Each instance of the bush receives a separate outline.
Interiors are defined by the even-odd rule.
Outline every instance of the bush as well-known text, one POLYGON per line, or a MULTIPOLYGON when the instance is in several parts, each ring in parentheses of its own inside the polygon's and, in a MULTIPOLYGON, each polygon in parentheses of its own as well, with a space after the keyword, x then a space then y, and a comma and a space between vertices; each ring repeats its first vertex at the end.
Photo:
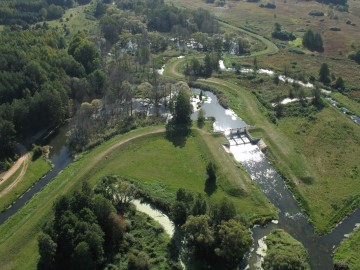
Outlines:
POLYGON ((262 8, 275 9, 276 7, 276 5, 272 3, 268 3, 264 4, 261 4, 260 7, 262 8))
POLYGON ((309 15, 312 16, 324 16, 324 12, 317 10, 313 10, 309 12, 309 15))
POLYGON ((332 27, 330 27, 329 30, 334 31, 340 31, 342 30, 338 27, 334 26, 332 27))

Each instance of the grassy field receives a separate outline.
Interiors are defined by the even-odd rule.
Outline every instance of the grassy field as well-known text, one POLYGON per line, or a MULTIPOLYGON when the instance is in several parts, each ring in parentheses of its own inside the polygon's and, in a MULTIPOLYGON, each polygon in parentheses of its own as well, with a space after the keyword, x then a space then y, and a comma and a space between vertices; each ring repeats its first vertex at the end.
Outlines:
POLYGON ((333 92, 330 96, 338 102, 339 102, 339 106, 347 108, 349 111, 359 117, 360 117, 360 104, 346 96, 336 92, 333 92))
POLYGON ((85 5, 81 5, 73 8, 67 9, 61 19, 57 20, 47 21, 49 26, 67 29, 69 32, 68 38, 72 37, 80 31, 85 31, 91 36, 95 36, 100 35, 100 31, 97 26, 98 26, 98 20, 92 16, 93 12, 93 3, 85 5))
POLYGON ((360 251, 360 229, 357 229, 348 239, 344 240, 340 246, 335 250, 334 257, 334 263, 340 265, 347 265, 349 270, 355 270, 360 269, 360 255, 359 257, 360 251))
POLYGON ((94 169, 95 173, 90 176, 89 181, 95 181, 103 176, 110 174, 117 174, 137 180, 138 184, 152 196, 161 199, 170 204, 174 202, 177 189, 185 188, 194 193, 199 192, 205 195, 206 165, 209 161, 216 162, 218 169, 218 188, 209 198, 215 202, 226 196, 233 202, 238 210, 238 215, 250 223, 259 218, 274 216, 274 212, 260 190, 256 188, 244 170, 236 164, 222 148, 221 144, 225 143, 225 139, 221 137, 213 137, 207 134, 199 135, 199 132, 194 130, 191 136, 187 140, 184 148, 174 147, 172 143, 164 138, 164 134, 136 139, 123 146, 120 151, 112 152, 105 161, 100 161, 94 169), (228 194, 237 194, 234 197, 228 194))
MULTIPOLYGON (((47 173, 51 169, 51 165, 45 158, 41 157, 33 161, 31 155, 29 159, 29 163, 26 172, 18 184, 14 187, 6 194, 1 198, 0 203, 0 211, 3 211, 29 188, 39 179, 47 173)), ((0 185, 2 191, 7 186, 11 184, 11 182, 15 180, 20 173, 20 172, 24 163, 15 173, 13 176, 8 179, 5 185, 0 185)))
POLYGON ((79 155, 76 160, 72 163, 55 179, 5 223, 0 226, 0 269, 35 269, 39 256, 37 250, 37 238, 42 226, 51 216, 53 203, 60 196, 68 193, 81 186, 82 181, 87 180, 91 185, 95 185, 101 175, 109 173, 120 173, 138 177, 154 186, 158 196, 160 190, 163 195, 164 190, 169 193, 179 187, 187 187, 193 191, 203 191, 204 185, 204 179, 199 179, 205 176, 204 168, 208 153, 216 157, 217 164, 222 165, 226 163, 227 167, 220 171, 219 188, 213 195, 214 199, 220 198, 221 193, 225 195, 227 186, 223 186, 226 176, 230 184, 239 186, 247 191, 242 197, 230 197, 237 206, 239 215, 246 216, 249 220, 255 219, 254 215, 265 215, 269 218, 269 212, 272 218, 276 217, 276 212, 261 192, 246 175, 242 168, 238 168, 232 158, 224 151, 219 143, 223 142, 223 139, 203 134, 203 143, 200 136, 190 137, 184 148, 177 148, 163 138, 164 127, 150 127, 133 131, 121 136, 117 136, 97 147, 90 152, 79 155), (128 143, 135 139, 143 142, 130 150, 128 143), (137 152, 137 157, 145 163, 139 164, 132 152, 137 152), (162 164, 168 164, 177 167, 169 170, 162 164), (183 160, 179 153, 183 154, 192 160, 183 160), (144 175, 142 170, 147 170, 148 175, 144 175), (146 139, 139 139, 146 134, 146 139), (132 167, 131 171, 124 164, 132 167), (211 147, 207 146, 207 142, 211 143, 211 147), (159 172, 166 174, 164 178, 159 172), (184 167, 183 162, 190 167, 184 167), (196 153, 195 158, 190 155, 196 153), (183 174, 190 178, 185 179, 183 174), (161 161, 160 157, 166 159, 161 161), (150 164, 149 160, 155 162, 150 164), (241 183, 237 182, 241 178, 241 183))

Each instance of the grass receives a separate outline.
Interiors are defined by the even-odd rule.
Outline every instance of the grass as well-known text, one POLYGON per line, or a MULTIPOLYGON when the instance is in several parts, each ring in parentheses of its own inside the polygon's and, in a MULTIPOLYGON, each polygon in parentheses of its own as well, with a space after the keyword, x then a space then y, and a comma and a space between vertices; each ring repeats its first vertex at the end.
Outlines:
POLYGON ((344 115, 340 113, 334 108, 328 107, 317 113, 315 121, 310 121, 306 118, 285 118, 279 121, 279 129, 293 142, 295 151, 300 153, 304 156, 310 170, 306 172, 303 166, 295 159, 288 158, 288 162, 292 165, 292 169, 300 180, 296 187, 309 205, 308 214, 320 232, 324 233, 334 226, 345 216, 351 212, 355 207, 359 207, 360 181, 360 155, 360 127, 354 123, 344 115), (311 184, 307 182, 311 178, 311 184))
POLYGON ((95 172, 88 180, 95 181, 103 176, 110 174, 115 174, 135 179, 138 185, 152 196, 170 204, 174 203, 176 191, 183 187, 194 193, 199 192, 206 196, 205 190, 206 168, 207 162, 212 161, 218 165, 218 188, 209 198, 214 201, 218 201, 226 196, 233 202, 238 210, 238 215, 250 223, 262 217, 268 218, 276 216, 273 208, 269 207, 266 199, 249 178, 246 172, 237 166, 221 147, 225 140, 221 138, 213 137, 203 132, 199 132, 194 130, 183 148, 174 147, 172 143, 164 138, 164 134, 143 137, 132 141, 121 147, 120 151, 114 152, 107 157, 106 161, 101 161, 94 167, 95 172), (240 194, 232 197, 228 194, 240 194))
MULTIPOLYGON (((267 153, 270 160, 285 180, 302 207, 307 213, 317 232, 321 234, 328 232, 347 215, 351 213, 354 208, 359 207, 358 202, 360 191, 359 172, 360 156, 356 154, 360 152, 360 137, 359 126, 349 119, 339 111, 330 106, 315 114, 313 120, 299 117, 283 118, 279 120, 277 125, 272 124, 268 117, 268 111, 257 99, 251 91, 247 90, 240 85, 245 84, 247 88, 253 88, 250 81, 239 80, 234 76, 225 75, 197 81, 198 86, 207 86, 225 94, 232 109, 249 124, 257 128, 254 135, 263 138, 269 147, 267 153)), ((169 73, 172 69, 176 71, 181 68, 174 63, 169 68, 169 73)), ((260 86, 256 86, 260 91, 267 92, 260 86)), ((272 93, 266 98, 271 99, 272 93)))
MULTIPOLYGON (((275 263, 278 267, 281 259, 282 261, 282 269, 290 269, 288 268, 283 268, 286 267, 285 263, 290 263, 287 267, 291 268, 291 263, 296 262, 301 264, 302 268, 299 267, 299 264, 296 264, 297 267, 293 269, 308 269, 310 269, 307 253, 303 245, 284 231, 280 229, 275 230, 267 236, 265 241, 268 249, 265 258, 265 265, 269 264, 270 265, 275 266, 275 263), (274 259, 278 257, 278 260, 274 259)), ((262 265, 265 270, 270 269, 277 269, 279 268, 264 267, 264 262, 262 265)))
POLYGON ((339 106, 347 108, 349 111, 359 117, 360 117, 360 104, 357 102, 344 95, 338 92, 333 92, 330 96, 338 102, 339 102, 339 106))
POLYGON ((58 20, 47 21, 48 25, 52 27, 56 27, 70 30, 69 31, 68 39, 72 37, 80 31, 84 31, 93 36, 99 35, 98 20, 91 15, 92 11, 91 11, 93 3, 91 2, 86 5, 80 5, 73 8, 67 9, 62 17, 62 19, 58 20))
MULTIPOLYGON (((159 127, 149 127, 135 130, 126 134, 117 136, 103 143, 89 152, 80 155, 57 177, 46 186, 13 216, 0 226, 0 269, 35 269, 39 255, 37 249, 37 238, 42 226, 52 214, 52 206, 58 197, 73 191, 81 186, 82 181, 87 180, 93 187, 97 182, 101 171, 108 173, 108 162, 114 165, 114 170, 120 170, 116 168, 125 162, 131 165, 131 151, 141 151, 153 160, 157 164, 162 165, 157 169, 164 171, 161 161, 156 155, 151 156, 147 151, 162 153, 166 150, 161 150, 162 145, 166 148, 172 148, 172 154, 182 150, 195 151, 187 148, 179 149, 174 147, 161 136, 157 143, 157 136, 153 137, 152 133, 158 133, 163 134, 165 128, 159 127), (148 145, 145 139, 142 148, 132 149, 124 144, 134 139, 139 139, 147 133, 147 138, 156 140, 148 145), (129 155, 124 156, 115 163, 117 156, 121 158, 122 152, 126 148, 129 155), (151 147, 157 146, 161 142, 160 149, 151 147)), ((269 212, 275 217, 275 211, 258 188, 250 181, 246 184, 249 192, 246 196, 233 199, 244 215, 248 215, 250 220, 254 214, 265 214, 269 218, 269 212)), ((173 189, 177 186, 186 187, 187 180, 181 177, 182 173, 188 176, 193 174, 179 162, 177 166, 183 169, 175 179, 166 179, 173 189), (179 179, 184 181, 176 184, 179 179)), ((238 176, 246 173, 240 168, 234 167, 235 163, 230 156, 223 157, 217 162, 224 162, 228 159, 234 163, 228 163, 231 175, 236 172, 238 176)), ((160 176, 147 160, 148 172, 153 174, 145 177, 144 181, 152 181, 156 178, 160 179, 160 176)), ((198 153, 193 164, 206 164, 202 156, 198 153)), ((215 145, 207 151, 216 151, 225 155, 219 144, 215 145)), ((197 137, 191 137, 188 142, 189 146, 195 144, 197 137)), ((132 166, 135 171, 129 173, 141 175, 141 171, 132 166)), ((226 193, 219 188, 214 197, 221 193, 226 193)), ((205 140, 212 142, 213 137, 209 135, 205 140)), ((191 167, 195 173, 198 169, 190 163, 191 167)), ((171 156, 172 160, 182 158, 178 156, 171 156)), ((201 170, 198 175, 202 177, 205 173, 201 170)), ((200 143, 199 148, 206 147, 200 143)), ((175 162, 173 161, 161 160, 165 162, 175 162)), ((175 169, 171 173, 179 172, 175 169)), ((203 184, 199 185, 203 191, 203 184)), ((224 170, 223 174, 229 173, 224 170)), ((124 171, 128 169, 123 167, 124 171)), ((191 178, 196 181, 195 177, 191 178)))
MULTIPOLYGON (((51 165, 45 158, 41 157, 33 161, 30 154, 28 167, 24 175, 17 185, 13 188, 5 195, 1 197, 0 204, 0 211, 4 210, 31 187, 35 182, 43 176, 51 169, 51 165)), ((21 169, 24 164, 20 167, 11 178, 7 180, 7 185, 14 181, 20 173, 21 169)))
POLYGON ((339 265, 346 265, 349 267, 343 269, 355 270, 360 269, 360 255, 359 257, 360 251, 360 229, 358 229, 353 233, 351 234, 349 238, 343 241, 339 247, 335 250, 334 257, 334 264, 339 265))

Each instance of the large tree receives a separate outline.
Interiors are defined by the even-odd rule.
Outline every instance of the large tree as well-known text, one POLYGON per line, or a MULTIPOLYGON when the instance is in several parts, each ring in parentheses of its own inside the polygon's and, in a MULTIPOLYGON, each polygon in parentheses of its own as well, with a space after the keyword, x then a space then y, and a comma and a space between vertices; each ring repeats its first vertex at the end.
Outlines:
POLYGON ((320 70, 319 71, 319 81, 325 84, 326 85, 327 85, 331 82, 330 75, 330 71, 328 65, 325 63, 324 62, 321 66, 320 70))
POLYGON ((181 86, 178 94, 176 100, 174 118, 175 124, 187 126, 191 125, 191 120, 192 106, 190 102, 190 95, 188 87, 185 87, 181 86))
POLYGON ((247 251, 252 243, 251 234, 249 230, 245 226, 238 222, 234 220, 227 221, 222 221, 221 224, 217 226, 216 239, 217 245, 216 243, 215 253, 224 260, 225 264, 231 269, 235 269, 239 265, 242 260, 244 255, 247 251))

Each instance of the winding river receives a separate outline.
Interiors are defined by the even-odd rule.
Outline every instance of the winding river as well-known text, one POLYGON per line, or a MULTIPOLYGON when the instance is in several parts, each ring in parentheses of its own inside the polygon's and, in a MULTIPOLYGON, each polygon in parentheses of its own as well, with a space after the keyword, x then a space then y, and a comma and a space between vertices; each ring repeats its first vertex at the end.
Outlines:
MULTIPOLYGON (((304 215, 292 194, 287 188, 283 180, 267 160, 265 156, 260 150, 257 145, 248 144, 237 145, 234 140, 228 137, 231 152, 236 160, 242 164, 270 201, 277 207, 279 214, 279 220, 271 223, 265 226, 255 226, 252 230, 254 241, 253 246, 247 257, 247 261, 242 267, 242 269, 256 269, 260 258, 256 253, 258 246, 258 240, 269 233, 276 228, 282 228, 303 244, 308 251, 312 269, 333 269, 331 255, 334 248, 344 239, 344 235, 351 233, 355 227, 356 223, 360 223, 360 208, 335 228, 332 232, 324 236, 320 237, 314 232, 314 227, 307 222, 307 217, 304 215)), ((0 225, 4 222, 19 209, 58 174, 62 170, 72 161, 68 148, 65 145, 65 139, 66 127, 62 127, 47 143, 52 147, 51 152, 49 157, 53 165, 53 169, 44 177, 38 181, 20 198, 10 207, 5 211, 0 214, 0 225)), ((207 116, 214 116, 216 120, 214 124, 215 131, 223 132, 228 135, 226 131, 231 128, 238 128, 249 126, 237 116, 233 111, 224 109, 218 102, 217 98, 212 92, 202 91, 208 98, 202 106, 207 116)), ((137 205, 140 211, 153 215, 158 222, 163 225, 169 235, 173 234, 173 228, 171 222, 160 212, 143 205, 137 205)), ((199 95, 200 89, 193 88, 193 92, 199 95)), ((197 111, 192 116, 193 120, 197 118, 197 111)))
MULTIPOLYGON (((312 225, 308 223, 306 215, 303 213, 293 195, 287 188, 283 180, 267 160, 265 156, 261 151, 258 146, 250 143, 237 145, 234 140, 227 136, 229 143, 231 152, 236 160, 242 164, 256 183, 274 206, 278 209, 280 219, 265 226, 255 226, 252 230, 254 240, 254 244, 247 258, 247 262, 241 268, 259 269, 256 266, 261 258, 256 253, 258 246, 258 240, 270 233, 273 229, 278 228, 283 229, 304 245, 308 252, 312 269, 327 270, 333 269, 331 254, 334 248, 340 244, 346 234, 351 233, 355 227, 360 221, 360 209, 358 209, 341 223, 330 233, 321 237, 316 234, 312 225)), ((203 91, 210 101, 203 104, 202 106, 207 116, 214 116, 216 120, 214 124, 214 130, 223 132, 226 134, 228 129, 245 127, 249 126, 243 121, 233 112, 222 108, 218 101, 216 96, 211 92, 203 91)), ((193 93, 200 94, 200 89, 193 88, 193 93)), ((196 119, 197 111, 191 116, 196 119)))

